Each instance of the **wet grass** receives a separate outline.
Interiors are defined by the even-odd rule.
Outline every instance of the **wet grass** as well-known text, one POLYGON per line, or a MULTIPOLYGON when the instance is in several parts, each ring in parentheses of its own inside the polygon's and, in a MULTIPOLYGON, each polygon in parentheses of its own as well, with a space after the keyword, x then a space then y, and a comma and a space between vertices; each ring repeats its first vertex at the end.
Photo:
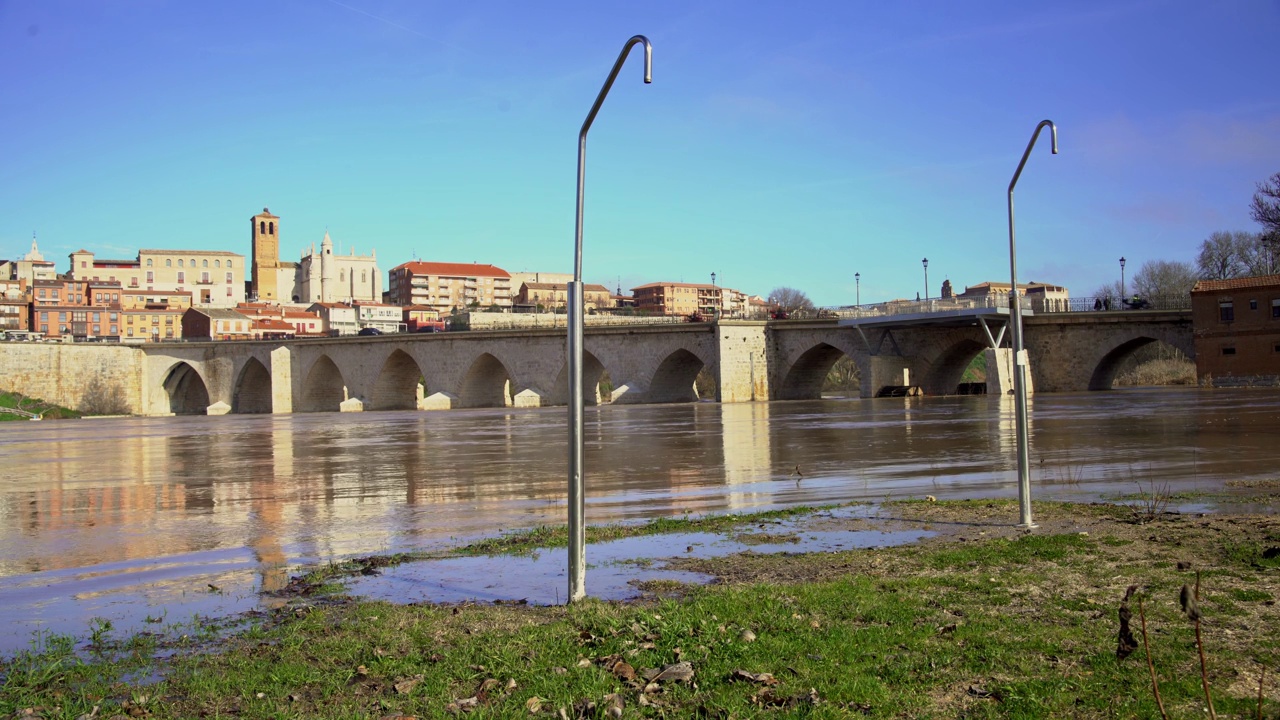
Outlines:
MULTIPOLYGON (((1136 526, 1122 506, 1036 504, 1044 526, 1088 520, 1090 530, 953 539, 894 548, 780 556, 754 554, 689 562, 723 578, 716 586, 666 586, 674 596, 630 603, 583 602, 567 608, 508 605, 406 606, 349 600, 285 607, 227 639, 187 638, 172 645, 150 636, 117 639, 99 624, 94 651, 76 654, 71 638, 46 637, 21 656, 0 661, 0 716, 79 717, 83 714, 166 717, 451 717, 468 711, 475 717, 583 717, 610 717, 607 708, 621 702, 624 717, 1158 717, 1142 653, 1117 660, 1117 609, 1125 584, 1139 583, 1164 702, 1174 717, 1200 717, 1203 702, 1192 627, 1179 612, 1177 595, 1191 565, 1202 571, 1204 626, 1216 709, 1225 716, 1254 716, 1259 666, 1273 679, 1280 660, 1280 626, 1273 620, 1280 530, 1274 520, 1172 517, 1136 526), (644 672, 666 669, 676 679, 691 669, 692 678, 645 681, 644 672)), ((979 533, 989 517, 1013 514, 1012 504, 896 503, 895 514, 940 525, 958 518, 979 533)), ((1280 713, 1280 689, 1269 679, 1264 715, 1280 713)))
MULTIPOLYGON (((591 526, 586 529, 587 543, 594 543, 650 535, 703 532, 716 533, 728 532, 746 525, 765 523, 814 514, 818 512, 861 504, 853 503, 846 505, 803 506, 751 513, 657 519, 641 524, 618 524, 591 526)), ((459 555, 527 554, 541 549, 568 546, 568 535, 566 526, 545 526, 530 530, 517 532, 467 545, 453 552, 459 555)))

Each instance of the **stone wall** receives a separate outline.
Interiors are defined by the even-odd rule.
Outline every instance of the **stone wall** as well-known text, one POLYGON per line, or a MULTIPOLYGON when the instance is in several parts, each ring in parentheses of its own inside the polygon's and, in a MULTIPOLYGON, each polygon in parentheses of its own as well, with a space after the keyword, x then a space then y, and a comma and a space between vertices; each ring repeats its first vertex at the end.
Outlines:
POLYGON ((133 413, 143 409, 141 369, 144 358, 141 350, 135 346, 89 343, 48 343, 0 342, 0 389, 19 393, 75 409, 81 406, 87 389, 97 381, 109 389, 119 388, 133 413))
POLYGON ((736 321, 721 321, 718 325, 718 401, 725 403, 746 402, 769 399, 769 363, 764 322, 736 321))

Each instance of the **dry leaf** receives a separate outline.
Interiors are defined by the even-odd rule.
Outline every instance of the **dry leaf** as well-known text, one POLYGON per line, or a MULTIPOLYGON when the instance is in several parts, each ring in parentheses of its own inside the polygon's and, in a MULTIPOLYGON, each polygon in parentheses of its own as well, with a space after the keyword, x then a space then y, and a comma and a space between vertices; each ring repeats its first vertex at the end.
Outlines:
POLYGON ((392 685, 397 694, 406 695, 410 693, 423 679, 422 674, 409 677, 401 678, 392 685))
POLYGON ((539 714, 542 710, 543 704, 545 701, 541 698, 535 695, 530 697, 525 704, 526 710, 531 714, 539 714))
POLYGON ((733 671, 730 677, 731 680, 744 680, 769 686, 778 684, 779 681, 770 673, 753 673, 742 669, 738 669, 733 671))
MULTIPOLYGON (((747 642, 747 643, 755 641, 757 637, 755 633, 749 629, 743 629, 738 638, 743 642, 747 642)), ((723 626, 721 626, 722 630, 723 632, 723 626)))

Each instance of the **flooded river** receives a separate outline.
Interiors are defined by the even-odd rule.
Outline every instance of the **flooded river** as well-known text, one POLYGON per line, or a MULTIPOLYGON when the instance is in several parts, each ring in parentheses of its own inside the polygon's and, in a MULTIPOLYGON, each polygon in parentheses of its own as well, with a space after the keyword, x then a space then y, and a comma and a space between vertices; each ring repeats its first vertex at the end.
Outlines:
MULTIPOLYGON (((282 587, 296 565, 375 553, 443 548, 502 531, 564 522, 566 510, 566 410, 554 409, 111 419, 4 423, 0 448, 0 655, 28 645, 36 631, 84 634, 97 617, 131 630, 149 619, 176 622, 196 613, 215 615, 255 607, 259 591, 282 587)), ((634 522, 659 516, 747 511, 781 506, 922 497, 1017 497, 1012 406, 1007 398, 969 397, 601 407, 586 410, 587 523, 634 522)), ((1033 397, 1031 405, 1031 456, 1034 498, 1083 500, 1137 493, 1139 483, 1220 496, 1245 482, 1275 479, 1280 461, 1280 392, 1145 389, 1033 397)))

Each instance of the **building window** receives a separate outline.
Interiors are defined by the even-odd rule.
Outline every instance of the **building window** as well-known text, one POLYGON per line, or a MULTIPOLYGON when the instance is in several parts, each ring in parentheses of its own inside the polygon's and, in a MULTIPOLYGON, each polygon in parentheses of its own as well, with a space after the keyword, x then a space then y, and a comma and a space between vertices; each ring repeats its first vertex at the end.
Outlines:
POLYGON ((1256 299, 1250 299, 1249 304, 1250 310, 1258 310, 1258 304, 1256 299))
POLYGON ((201 283, 208 284, 210 283, 210 278, 208 272, 201 272, 201 283))
POLYGON ((1271 303, 1271 317, 1274 319, 1280 319, 1280 299, 1273 299, 1271 303))
POLYGON ((259 234, 266 234, 266 225, 265 221, 259 221, 259 234))
POLYGON ((147 271, 146 282, 149 284, 154 282, 154 275, 153 271, 147 271))
POLYGON ((114 335, 118 335, 118 326, 114 324, 110 326, 110 334, 114 336, 114 335))
POLYGON ((1234 356, 1236 353, 1236 348, 1233 346, 1226 347, 1221 347, 1221 354, 1224 356, 1234 356))
POLYGON ((166 267, 172 267, 172 259, 166 259, 165 264, 166 267))
POLYGON ((134 333, 134 329, 132 327, 128 327, 126 331, 126 335, 129 337, 133 337, 134 333))
POLYGON ((227 286, 226 291, 226 296, 231 297, 233 293, 232 292, 232 288, 227 286))
POLYGON ((207 268, 208 266, 209 268, 209 264, 207 259, 204 259, 203 262, 203 267, 207 268))
POLYGON ((153 265, 153 259, 149 258, 148 258, 146 262, 146 266, 148 267, 152 267, 153 265))
POLYGON ((185 281, 185 273, 180 270, 177 274, 177 283, 182 285, 185 281))
POLYGON ((220 260, 215 259, 214 263, 214 267, 216 268, 220 268, 221 266, 220 264, 220 260))
POLYGON ((178 262, 178 267, 184 267, 184 261, 183 259, 179 259, 178 262))
POLYGON ((233 275, 231 272, 227 272, 225 276, 227 285, 228 284, 232 284, 233 282, 233 275))
POLYGON ((1226 323, 1230 323, 1234 321, 1234 315, 1233 304, 1230 300, 1223 302, 1219 302, 1219 306, 1220 322, 1226 323))

